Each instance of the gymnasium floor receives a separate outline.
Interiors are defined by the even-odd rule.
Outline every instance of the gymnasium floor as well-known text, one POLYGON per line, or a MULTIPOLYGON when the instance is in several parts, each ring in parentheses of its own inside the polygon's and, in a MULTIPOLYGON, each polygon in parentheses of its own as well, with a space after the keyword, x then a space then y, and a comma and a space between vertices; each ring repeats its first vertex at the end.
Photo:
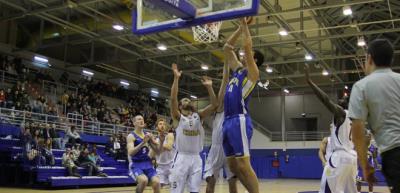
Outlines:
MULTIPOLYGON (((291 180, 260 180, 260 193, 296 193, 300 192, 305 193, 316 193, 319 188, 319 180, 291 180)), ((111 188, 92 188, 78 189, 56 190, 36 190, 13 188, 0 188, 0 193, 44 193, 48 192, 59 193, 130 193, 134 192, 134 187, 115 187, 111 188)), ((216 193, 228 193, 228 188, 227 184, 221 181, 216 187, 216 193)), ((389 190, 385 187, 376 187, 374 192, 385 193, 389 193, 389 190)), ((245 193, 243 187, 239 186, 239 193, 245 193)), ((152 193, 151 189, 147 187, 145 193, 152 193)), ((160 192, 165 193, 169 193, 169 189, 164 189, 160 192)), ((205 184, 203 184, 201 193, 205 193, 205 184)), ((363 187, 364 193, 367 189, 367 187, 363 187)))

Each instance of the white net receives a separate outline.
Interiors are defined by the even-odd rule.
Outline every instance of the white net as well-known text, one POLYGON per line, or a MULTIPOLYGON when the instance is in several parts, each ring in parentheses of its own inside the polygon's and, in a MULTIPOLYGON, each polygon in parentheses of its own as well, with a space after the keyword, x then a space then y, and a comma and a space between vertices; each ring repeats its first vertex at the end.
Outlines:
POLYGON ((192 27, 193 34, 194 36, 194 40, 201 43, 211 43, 217 41, 219 37, 219 31, 222 24, 222 22, 212 22, 214 23, 210 23, 196 26, 192 27))

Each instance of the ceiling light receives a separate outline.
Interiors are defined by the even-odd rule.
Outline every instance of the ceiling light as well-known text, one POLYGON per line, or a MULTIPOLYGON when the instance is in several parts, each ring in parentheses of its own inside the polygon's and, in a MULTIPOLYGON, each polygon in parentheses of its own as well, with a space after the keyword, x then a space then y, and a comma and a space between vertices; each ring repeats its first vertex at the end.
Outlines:
POLYGON ((159 43, 158 42, 157 47, 158 49, 163 51, 167 50, 167 46, 165 44, 159 43))
POLYGON ((283 91, 287 94, 291 93, 290 92, 286 87, 283 91))
POLYGON ((305 57, 306 60, 312 60, 313 59, 312 55, 308 54, 306 54, 305 57))
POLYGON ((197 99, 197 96, 191 95, 190 97, 194 99, 197 99))
POLYGON ((151 93, 157 95, 160 93, 156 90, 151 90, 151 93))
POLYGON ((201 69, 206 70, 210 69, 209 68, 208 65, 202 64, 201 67, 201 69))
POLYGON ((352 15, 352 11, 350 6, 344 6, 343 9, 343 15, 348 16, 348 15, 352 15))
POLYGON ((151 99, 152 101, 156 101, 156 99, 152 98, 151 99))
POLYGON ((122 25, 116 24, 112 26, 115 30, 122 31, 124 28, 122 25))
POLYGON ((240 56, 244 56, 245 54, 244 50, 239 50, 239 54, 240 56))
POLYGON ((273 68, 272 68, 268 66, 266 68, 266 72, 271 73, 273 72, 273 68))
POLYGON ((130 83, 124 80, 122 80, 121 79, 120 84, 124 86, 129 86, 130 84, 130 83))
POLYGON ((47 63, 48 63, 48 59, 45 58, 40 56, 34 56, 34 60, 38 62, 47 63))
POLYGON ((282 36, 287 36, 288 35, 288 31, 286 29, 282 28, 279 30, 279 34, 282 36))
POLYGON ((344 88, 347 90, 348 90, 348 86, 346 84, 344 88))
POLYGON ((361 36, 358 38, 357 45, 360 47, 362 47, 366 45, 366 43, 363 36, 361 36))
POLYGON ((57 32, 52 34, 53 37, 57 37, 60 36, 60 33, 57 32))
POLYGON ((95 74, 93 72, 86 70, 82 70, 82 73, 85 75, 89 76, 93 76, 95 74))
POLYGON ((327 76, 329 75, 329 72, 325 69, 322 71, 322 75, 327 76))

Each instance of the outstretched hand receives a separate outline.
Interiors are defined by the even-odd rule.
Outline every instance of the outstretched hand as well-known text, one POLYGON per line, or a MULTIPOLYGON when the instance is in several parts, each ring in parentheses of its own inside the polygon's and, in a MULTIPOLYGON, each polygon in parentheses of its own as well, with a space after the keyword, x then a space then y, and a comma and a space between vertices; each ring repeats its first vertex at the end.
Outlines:
POLYGON ((202 76, 202 80, 201 80, 203 85, 206 86, 212 86, 212 79, 210 77, 206 76, 202 76))
POLYGON ((179 71, 178 67, 176 63, 173 63, 172 66, 172 68, 174 75, 176 78, 180 78, 180 77, 182 73, 182 71, 179 71))

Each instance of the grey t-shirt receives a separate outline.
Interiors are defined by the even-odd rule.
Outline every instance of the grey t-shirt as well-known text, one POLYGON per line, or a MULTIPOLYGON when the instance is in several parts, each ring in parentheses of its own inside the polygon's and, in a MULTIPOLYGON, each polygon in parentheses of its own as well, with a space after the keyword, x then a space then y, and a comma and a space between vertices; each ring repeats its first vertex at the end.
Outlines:
POLYGON ((378 69, 371 74, 359 81, 353 86, 350 98, 349 111, 349 117, 353 119, 357 119, 365 121, 370 125, 379 149, 381 153, 400 146, 400 74, 394 72, 388 68, 378 69))

